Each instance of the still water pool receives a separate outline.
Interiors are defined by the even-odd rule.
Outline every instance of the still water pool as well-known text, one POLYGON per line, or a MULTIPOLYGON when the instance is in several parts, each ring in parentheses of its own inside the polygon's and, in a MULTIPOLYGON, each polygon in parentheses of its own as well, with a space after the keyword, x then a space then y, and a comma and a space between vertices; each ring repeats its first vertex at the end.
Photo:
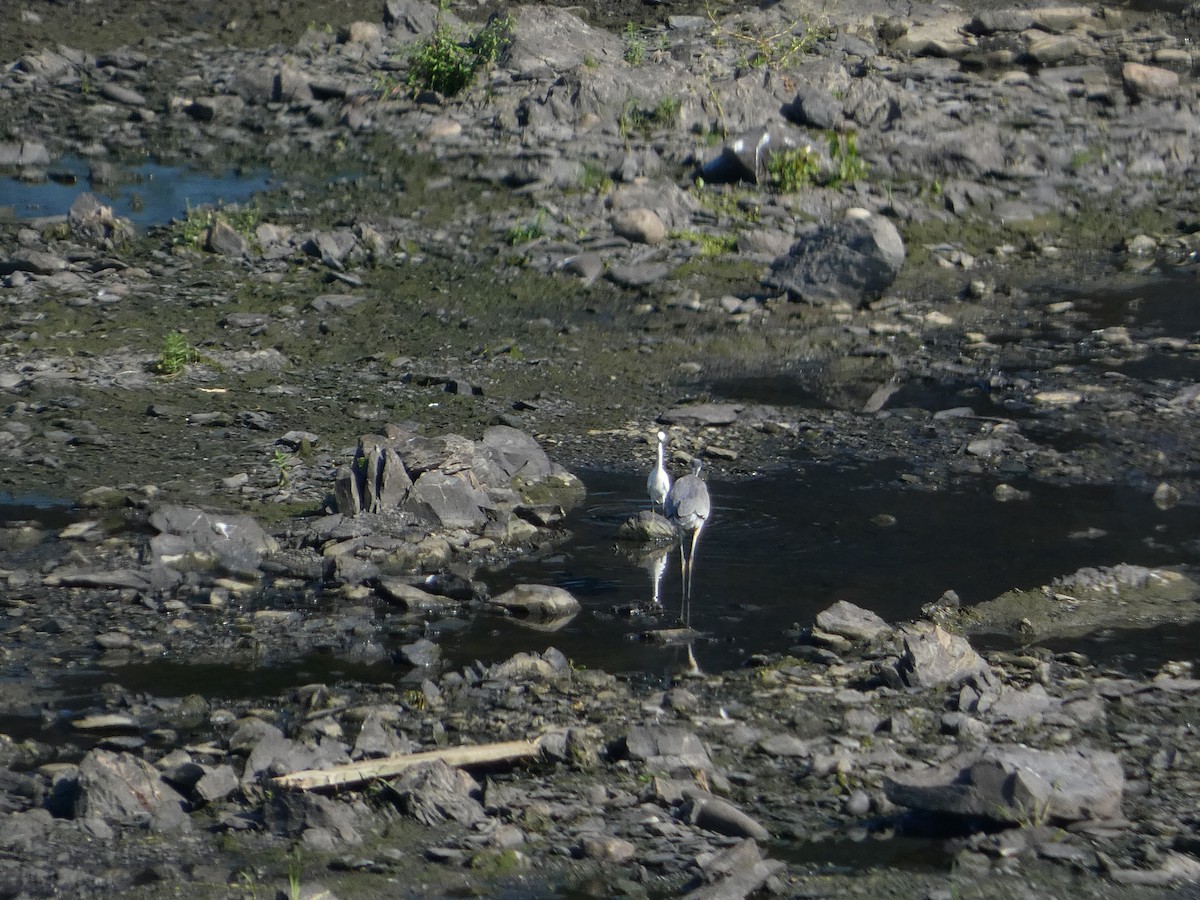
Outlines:
POLYGON ((111 205, 115 214, 130 219, 140 230, 185 217, 189 208, 244 202, 271 185, 270 174, 264 169, 249 170, 229 169, 211 172, 151 162, 119 169, 119 176, 110 183, 93 183, 90 176, 92 165, 79 157, 66 157, 51 164, 47 180, 33 182, 12 178, 0 178, 0 214, 19 220, 65 215, 79 194, 90 192, 106 205, 111 205))

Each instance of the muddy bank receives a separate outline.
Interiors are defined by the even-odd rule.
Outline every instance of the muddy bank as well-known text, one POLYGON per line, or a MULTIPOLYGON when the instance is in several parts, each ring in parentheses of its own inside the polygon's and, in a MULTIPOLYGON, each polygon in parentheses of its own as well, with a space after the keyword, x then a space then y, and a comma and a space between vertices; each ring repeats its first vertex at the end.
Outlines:
POLYGON ((518 7, 501 14, 395 1, 352 8, 336 23, 298 2, 279 15, 217 18, 204 6, 109 4, 73 19, 33 3, 5 39, 0 110, 13 125, 0 146, 4 171, 30 182, 64 177, 59 160, 88 159, 89 175, 69 213, 6 218, 0 231, 0 376, 3 509, 4 781, 5 892, 156 896, 325 887, 336 896, 554 893, 737 896, 903 886, 905 895, 1144 894, 1195 881, 1194 773, 1186 755, 1196 690, 1186 659, 1152 673, 1106 671, 1075 652, 1038 649, 1050 637, 1191 617, 1190 579, 1111 566, 965 612, 947 595, 905 627, 844 606, 799 626, 791 657, 748 654, 748 671, 696 672, 686 629, 662 628, 684 671, 669 685, 578 669, 554 649, 513 657, 504 647, 466 668, 441 665, 438 634, 498 604, 546 633, 577 610, 552 588, 488 597, 479 569, 553 553, 580 464, 646 474, 663 427, 676 475, 693 456, 727 483, 786 471, 792 459, 900 462, 903 491, 936 491, 964 481, 993 481, 995 502, 1022 502, 1022 484, 1128 484, 1161 510, 1195 502, 1197 338, 1186 309, 1197 288, 1195 17, 1092 7, 829 11, 795 3, 729 9, 518 7), (175 222, 140 232, 91 195, 132 183, 144 158, 218 171, 269 168, 276 183, 252 203, 181 211, 175 222), (457 769, 455 758, 314 794, 272 779, 419 752, 502 744, 519 756, 457 769), (422 46, 442 25, 474 62, 461 92, 413 77, 422 46), (853 847, 916 845, 932 862, 875 866, 853 847), (1030 646, 980 655, 956 633, 976 626, 1030 646), (169 667, 204 663, 214 682, 168 692, 169 667), (314 674, 301 690, 273 688, 272 665, 314 674), (1132 594, 1160 580, 1189 586, 1179 597, 1132 594))

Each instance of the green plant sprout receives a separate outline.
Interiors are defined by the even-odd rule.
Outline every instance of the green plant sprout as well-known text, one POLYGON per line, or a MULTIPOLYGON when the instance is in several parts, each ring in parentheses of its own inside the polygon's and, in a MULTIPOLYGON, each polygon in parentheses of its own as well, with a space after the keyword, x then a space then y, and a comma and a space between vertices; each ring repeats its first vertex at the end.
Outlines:
POLYGON ((273 455, 272 464, 276 471, 277 477, 277 485, 280 487, 286 487, 289 483, 292 466, 292 461, 289 455, 283 449, 276 449, 273 455))
POLYGON ((633 66, 641 65, 645 58, 646 48, 645 40, 637 26, 631 21, 626 24, 624 35, 624 48, 623 57, 626 62, 633 66))
POLYGON ((859 156, 856 131, 850 131, 842 133, 829 132, 829 148, 831 157, 837 169, 829 184, 834 187, 865 178, 869 170, 869 164, 859 156))
POLYGON ((767 157, 766 168, 769 184, 779 193, 795 193, 815 183, 819 174, 819 156, 809 144, 802 147, 790 147, 774 151, 767 157))
POLYGON ((154 365, 154 371, 166 377, 174 377, 181 373, 188 364, 196 362, 202 358, 198 351, 189 344, 186 335, 178 331, 173 331, 165 336, 158 358, 154 365))
POLYGON ((514 225, 509 228, 506 236, 509 244, 513 246, 528 243, 545 235, 545 211, 539 211, 534 219, 524 224, 514 225))

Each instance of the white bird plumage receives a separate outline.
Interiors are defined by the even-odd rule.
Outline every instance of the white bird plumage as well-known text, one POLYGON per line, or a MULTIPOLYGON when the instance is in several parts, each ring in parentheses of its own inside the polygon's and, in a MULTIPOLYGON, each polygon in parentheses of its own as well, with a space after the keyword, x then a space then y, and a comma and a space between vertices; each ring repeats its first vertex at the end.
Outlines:
POLYGON ((664 465, 664 451, 667 435, 660 430, 657 434, 657 464, 647 478, 647 490, 653 506, 665 509, 665 502, 671 487, 671 478, 664 465))

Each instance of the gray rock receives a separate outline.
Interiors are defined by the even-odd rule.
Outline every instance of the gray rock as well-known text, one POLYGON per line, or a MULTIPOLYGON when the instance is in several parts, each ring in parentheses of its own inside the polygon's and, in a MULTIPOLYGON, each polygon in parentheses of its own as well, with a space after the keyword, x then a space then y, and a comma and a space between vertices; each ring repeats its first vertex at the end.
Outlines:
POLYGON ((63 567, 52 572, 44 578, 44 583, 53 586, 113 588, 141 591, 152 591, 165 588, 178 583, 179 577, 177 572, 173 577, 161 566, 155 566, 148 569, 111 570, 107 571, 78 569, 73 567, 63 567))
POLYGON ((816 623, 823 631, 843 636, 855 641, 870 641, 879 634, 890 631, 890 626, 878 615, 846 601, 839 601, 816 616, 816 623))
POLYGON ((670 268, 666 263, 648 262, 639 263, 613 263, 606 272, 606 277, 616 285, 627 288, 635 288, 653 285, 666 279, 670 273, 670 268))
POLYGON ((760 750, 770 756, 804 758, 812 755, 812 743, 790 734, 775 734, 764 737, 757 743, 760 750))
POLYGON ((50 166, 51 159, 48 149, 44 144, 34 141, 22 140, 24 141, 8 141, 0 142, 0 166, 25 168, 50 166))
POLYGON ((513 10, 514 22, 512 42, 507 54, 506 66, 517 73, 552 72, 557 74, 584 67, 589 60, 615 62, 621 59, 624 45, 617 36, 603 29, 593 28, 572 12, 554 7, 522 5, 513 10))
POLYGON ((355 846, 362 842, 361 832, 356 821, 357 817, 352 806, 311 792, 284 792, 274 794, 263 807, 263 821, 269 831, 276 835, 294 837, 302 835, 311 830, 318 830, 330 838, 330 842, 335 846, 339 843, 355 846))
POLYGON ((147 102, 143 95, 132 89, 114 82, 102 82, 98 87, 98 93, 106 98, 125 105, 137 107, 145 106, 147 102))
POLYGON ((629 862, 635 857, 637 848, 631 841, 611 835, 588 834, 581 837, 579 847, 579 853, 582 858, 596 860, 607 863, 616 864, 624 864, 629 862))
POLYGON ((681 816, 690 823, 704 829, 728 836, 766 840, 770 838, 770 832, 752 817, 728 802, 711 795, 697 793, 685 802, 680 811, 681 816))
POLYGON ((410 665, 419 668, 427 668, 435 666, 440 660, 442 652, 440 647, 435 643, 425 638, 421 638, 417 641, 400 647, 398 652, 401 658, 410 665))
POLYGON ((724 403, 701 403, 671 409, 659 416, 657 421, 662 424, 679 424, 697 426, 709 426, 730 425, 738 422, 740 414, 744 408, 742 404, 724 403))
POLYGON ((406 771, 392 783, 391 789, 401 810, 426 825, 436 825, 451 819, 465 826, 485 820, 486 814, 478 798, 481 794, 480 786, 469 774, 438 760, 416 766, 406 771))
POLYGON ((617 235, 638 243, 651 244, 661 243, 666 237, 666 228, 659 216, 652 210, 644 207, 635 207, 616 211, 611 218, 611 225, 617 235))
POLYGON ((980 712, 986 712, 989 719, 995 721, 1006 721, 1016 723, 1026 723, 1040 720, 1043 715, 1059 707, 1059 702, 1048 695, 1044 687, 1035 683, 1024 689, 1009 687, 1003 687, 989 704, 982 698, 977 705, 980 712))
POLYGON ((701 872, 682 895, 689 900, 738 900, 757 893, 772 877, 787 866, 783 861, 764 859, 755 840, 747 839, 729 848, 715 853, 702 856, 699 861, 701 872))
POLYGON ((1119 817, 1125 779, 1118 756, 1108 751, 1081 749, 1046 751, 1019 746, 999 745, 964 753, 941 766, 884 778, 885 795, 894 803, 916 809, 959 816, 977 816, 1007 823, 1039 824, 1050 821, 1062 822, 1119 817))
POLYGON ((233 258, 239 258, 245 256, 249 248, 249 244, 244 237, 233 228, 224 218, 217 216, 208 230, 204 246, 211 252, 233 258))
POLYGON ((1000 32, 1022 32, 1032 27, 1034 23, 1034 13, 1028 10, 1013 8, 983 10, 974 16, 969 29, 976 34, 990 35, 1000 32))
POLYGON ((568 591, 555 586, 535 584, 527 584, 518 586, 491 599, 491 603, 522 615, 540 619, 557 619, 577 613, 581 608, 579 602, 568 591))
POLYGON ((679 769, 711 771, 713 766, 706 747, 701 739, 693 732, 679 726, 666 726, 648 725, 631 727, 623 742, 624 755, 630 759, 644 764, 646 769, 671 771, 679 769))
POLYGON ((182 812, 182 797, 165 783, 158 772, 146 762, 128 753, 97 749, 87 753, 80 764, 78 775, 78 794, 73 808, 76 818, 94 817, 113 824, 128 825, 146 825, 171 806, 177 814, 182 812))
POLYGON ((810 234, 795 244, 787 254, 776 259, 763 283, 773 288, 785 290, 794 298, 818 306, 838 301, 864 302, 881 294, 898 275, 905 258, 904 243, 894 225, 880 216, 859 211, 834 226, 816 227, 810 234))
POLYGON ((77 239, 111 248, 132 236, 133 228, 130 222, 114 215, 111 207, 105 206, 98 201, 94 195, 85 192, 79 195, 72 204, 68 214, 68 223, 72 233, 77 239))
POLYGON ((346 748, 334 741, 322 741, 316 746, 308 746, 290 740, 277 731, 266 731, 254 745, 247 758, 242 777, 243 783, 252 784, 264 776, 273 777, 309 769, 318 769, 349 762, 349 756, 346 748))
POLYGON ((964 127, 937 127, 931 124, 928 128, 896 133, 888 138, 887 151, 896 169, 928 177, 980 180, 1009 173, 1004 150, 1006 143, 999 128, 990 122, 976 122, 964 127))
POLYGON ((40 275, 49 275, 66 270, 68 266, 67 261, 56 255, 39 249, 27 249, 19 252, 0 263, 0 274, 9 274, 15 271, 22 271, 40 275))
POLYGON ((204 771, 193 787, 193 792, 196 797, 205 803, 214 803, 225 799, 234 793, 239 787, 239 782, 236 774, 230 765, 220 765, 213 767, 203 767, 204 771))
POLYGON ((790 120, 802 125, 827 130, 836 129, 842 122, 842 104, 829 90, 809 85, 801 85, 789 106, 785 107, 784 113, 790 120))
POLYGON ((170 505, 159 508, 150 516, 150 524, 161 532, 151 539, 151 550, 157 562, 178 568, 215 565, 232 574, 257 574, 261 558, 278 550, 278 543, 249 516, 211 513, 195 508, 170 505))
POLYGON ((484 509, 491 508, 492 504, 486 493, 468 483, 465 478, 438 472, 426 472, 416 479, 406 496, 403 508, 414 513, 430 519, 447 528, 464 528, 473 529, 483 526, 488 519, 484 509))
POLYGON ((458 607, 460 601, 429 592, 398 578, 381 577, 376 584, 377 592, 386 600, 410 610, 433 610, 458 607))
POLYGON ((0 816, 0 848, 16 853, 29 856, 34 849, 42 844, 55 825, 55 821, 51 813, 45 809, 31 809, 0 816))
POLYGON ((635 516, 621 523, 618 529, 617 536, 619 540, 637 543, 654 543, 670 541, 678 534, 671 522, 657 512, 650 510, 643 510, 635 516))
POLYGON ((264 738, 284 738, 283 733, 278 727, 258 718, 251 718, 241 720, 236 729, 228 739, 229 751, 236 753, 251 751, 256 744, 264 738))
POLYGON ((386 756, 393 754, 413 752, 413 745, 411 741, 397 732, 381 712, 373 710, 363 720, 355 740, 351 756, 355 759, 372 758, 386 756))
POLYGON ((528 482, 541 480, 552 474, 553 468, 549 458, 533 437, 518 429, 501 425, 487 428, 484 433, 482 443, 491 456, 499 463, 504 473, 509 479, 519 477, 528 482))
POLYGON ((895 669, 904 683, 911 687, 929 688, 944 685, 957 685, 968 678, 990 672, 986 661, 973 650, 966 639, 943 630, 940 626, 920 623, 902 630, 904 652, 895 669))
POLYGON ((339 270, 343 269, 351 260, 352 255, 359 247, 356 235, 349 229, 339 229, 332 231, 318 233, 304 244, 305 251, 321 260, 324 265, 339 270))
POLYGON ((393 38, 401 40, 409 40, 433 33, 439 23, 450 29, 452 33, 458 33, 462 23, 454 13, 435 4, 424 0, 384 0, 384 22, 393 29, 393 38))
POLYGON ((1133 62, 1123 63, 1121 74, 1126 90, 1138 100, 1150 100, 1167 99, 1177 96, 1180 91, 1180 77, 1176 72, 1159 67, 1133 62))

